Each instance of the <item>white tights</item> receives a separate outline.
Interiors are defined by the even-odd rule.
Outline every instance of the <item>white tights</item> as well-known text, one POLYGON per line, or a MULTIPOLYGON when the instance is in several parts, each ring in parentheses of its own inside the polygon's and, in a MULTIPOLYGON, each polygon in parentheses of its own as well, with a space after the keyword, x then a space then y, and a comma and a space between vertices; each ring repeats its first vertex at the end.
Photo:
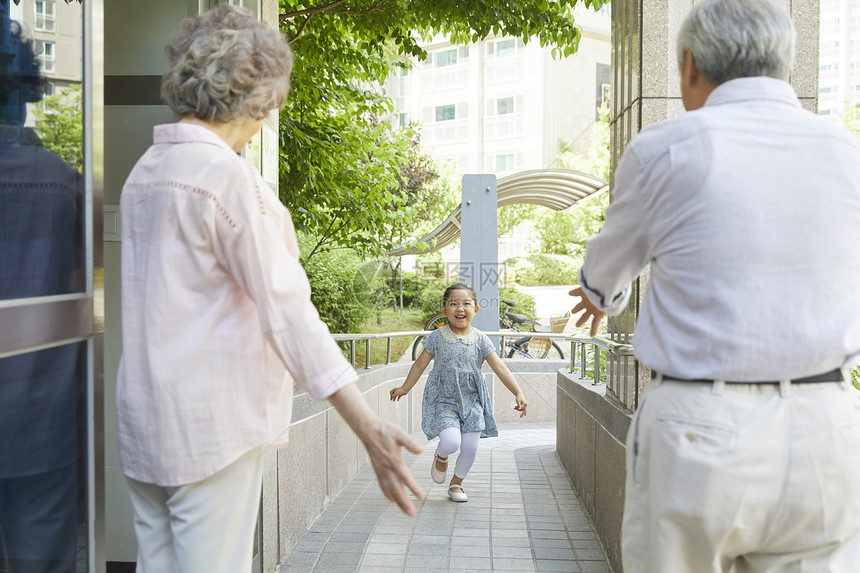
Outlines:
POLYGON ((470 432, 462 435, 459 428, 450 427, 442 430, 439 436, 440 440, 435 453, 440 457, 445 458, 459 449, 460 453, 457 459, 454 474, 457 478, 464 479, 468 473, 476 458, 477 450, 481 432, 470 432))

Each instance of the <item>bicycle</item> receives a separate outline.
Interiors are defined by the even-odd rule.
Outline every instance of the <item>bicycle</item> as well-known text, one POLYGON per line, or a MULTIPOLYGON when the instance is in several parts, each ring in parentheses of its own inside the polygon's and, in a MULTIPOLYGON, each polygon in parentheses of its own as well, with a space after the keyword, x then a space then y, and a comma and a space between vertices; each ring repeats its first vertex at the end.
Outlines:
MULTIPOLYGON (((542 359, 547 358, 552 353, 551 359, 565 359, 562 349, 551 339, 542 337, 523 337, 511 342, 506 342, 504 351, 506 358, 515 358, 542 359)), ((553 328, 541 324, 523 315, 507 312, 517 305, 514 301, 499 300, 508 307, 501 318, 503 330, 522 331, 525 325, 531 326, 530 331, 551 333, 553 328)), ((449 323, 444 314, 440 313, 431 318, 424 326, 424 330, 434 330, 449 323)), ((412 361, 416 360, 421 351, 421 341, 425 338, 425 334, 416 338, 412 348, 412 361)))
MULTIPOLYGON (((435 330, 449 323, 448 320, 444 314, 440 313, 431 318, 424 326, 423 330, 435 330)), ((427 336, 422 335, 417 337, 413 344, 412 353, 412 361, 416 360, 421 351, 421 341, 427 336)))
MULTIPOLYGON (((552 359, 564 360, 564 353, 559 345, 549 338, 539 337, 523 337, 511 342, 506 342, 505 346, 506 352, 506 358, 527 358, 544 359, 548 357, 552 359)), ((529 325, 531 332, 552 333, 553 327, 543 325, 534 320, 530 319, 526 316, 509 312, 509 309, 516 306, 515 302, 500 299, 500 303, 505 304, 508 308, 502 316, 503 330, 522 331, 524 326, 529 325)))

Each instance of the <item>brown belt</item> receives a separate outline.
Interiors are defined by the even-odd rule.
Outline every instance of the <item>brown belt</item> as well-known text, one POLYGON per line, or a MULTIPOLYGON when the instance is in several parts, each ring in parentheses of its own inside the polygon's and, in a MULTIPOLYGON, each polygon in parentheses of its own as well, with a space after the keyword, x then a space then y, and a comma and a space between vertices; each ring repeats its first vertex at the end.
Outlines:
MULTIPOLYGON (((796 384, 835 382, 841 382, 844 380, 842 371, 839 368, 822 374, 789 380, 790 383, 796 384)), ((671 376, 663 375, 663 379, 684 382, 709 383, 715 382, 715 379, 687 379, 671 376)), ((728 381, 727 379, 726 384, 780 384, 779 380, 765 381, 728 381)), ((655 379, 659 373, 651 370, 651 378, 655 379)))

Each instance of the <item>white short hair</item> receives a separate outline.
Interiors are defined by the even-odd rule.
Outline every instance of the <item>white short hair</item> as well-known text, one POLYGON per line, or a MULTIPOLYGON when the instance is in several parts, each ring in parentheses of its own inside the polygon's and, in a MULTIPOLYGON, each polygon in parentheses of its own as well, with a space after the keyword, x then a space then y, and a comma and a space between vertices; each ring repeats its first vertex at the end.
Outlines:
POLYGON ((293 55, 282 34, 266 26, 255 18, 250 9, 222 4, 196 18, 183 20, 181 33, 166 47, 169 63, 168 69, 162 78, 161 94, 164 101, 178 116, 228 122, 238 117, 261 119, 284 104, 289 90, 289 77, 293 64, 293 55))
POLYGON ((735 78, 765 76, 787 80, 793 63, 795 47, 794 27, 788 14, 769 0, 706 0, 695 5, 682 24, 677 41, 677 53, 679 69, 683 66, 684 48, 689 49, 699 70, 711 84, 718 85, 735 78))

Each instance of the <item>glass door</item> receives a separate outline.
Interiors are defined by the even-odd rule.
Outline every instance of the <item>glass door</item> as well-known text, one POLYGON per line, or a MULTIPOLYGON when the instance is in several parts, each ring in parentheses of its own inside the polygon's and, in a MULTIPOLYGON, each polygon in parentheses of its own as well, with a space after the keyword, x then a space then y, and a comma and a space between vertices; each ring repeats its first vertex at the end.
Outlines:
POLYGON ((92 157, 91 128, 83 119, 93 111, 85 70, 84 5, 60 0, 0 0, 0 223, 0 572, 59 571, 96 571, 92 550, 96 533, 94 515, 95 465, 95 365, 96 361, 94 295, 97 290, 94 268, 92 157))

